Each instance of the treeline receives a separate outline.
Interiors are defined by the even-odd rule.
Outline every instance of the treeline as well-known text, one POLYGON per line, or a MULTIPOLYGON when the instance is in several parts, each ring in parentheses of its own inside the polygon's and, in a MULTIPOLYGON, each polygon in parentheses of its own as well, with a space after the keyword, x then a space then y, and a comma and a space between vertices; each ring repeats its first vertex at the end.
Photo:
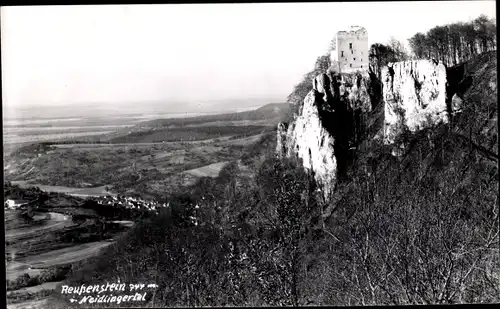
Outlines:
POLYGON ((375 43, 371 45, 369 52, 369 67, 371 72, 375 73, 379 80, 381 79, 381 71, 383 67, 392 62, 405 61, 409 57, 407 53, 404 49, 402 44, 398 41, 393 39, 389 44, 385 45, 386 44, 375 43))
POLYGON ((472 21, 468 22, 459 22, 442 26, 437 26, 431 29, 426 33, 418 33, 408 40, 416 58, 422 58, 435 59, 442 62, 449 67, 471 59, 480 54, 489 51, 496 50, 496 19, 489 19, 486 15, 482 15, 472 21))

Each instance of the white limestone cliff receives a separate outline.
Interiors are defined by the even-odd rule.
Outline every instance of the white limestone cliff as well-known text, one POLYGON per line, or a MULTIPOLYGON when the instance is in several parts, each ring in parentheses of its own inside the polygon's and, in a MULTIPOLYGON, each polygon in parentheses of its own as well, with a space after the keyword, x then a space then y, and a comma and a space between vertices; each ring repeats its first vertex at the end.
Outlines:
POLYGON ((316 180, 326 199, 334 188, 345 161, 349 147, 349 143, 354 137, 355 120, 353 118, 354 111, 371 112, 371 104, 367 86, 368 74, 359 73, 350 73, 336 74, 331 72, 327 74, 319 74, 313 81, 313 89, 309 92, 294 119, 289 125, 283 124, 278 125, 277 140, 277 153, 281 156, 296 156, 301 159, 304 167, 313 172, 316 180))
POLYGON ((304 168, 314 171, 315 175, 315 179, 320 187, 324 189, 323 192, 326 198, 335 184, 336 176, 337 164, 334 152, 334 137, 327 131, 322 123, 315 100, 315 94, 313 89, 307 95, 300 113, 291 125, 289 125, 286 134, 284 150, 280 155, 290 156, 295 155, 302 160, 304 168))
POLYGON ((384 110, 385 121, 384 126, 384 142, 387 144, 392 144, 396 136, 400 134, 404 127, 413 132, 424 128, 430 124, 434 124, 442 122, 448 122, 448 118, 446 102, 446 69, 443 64, 439 64, 429 60, 419 60, 415 61, 410 61, 391 63, 382 69, 384 110))
POLYGON ((350 108, 354 110, 358 109, 365 113, 372 111, 372 106, 369 95, 368 90, 368 82, 370 78, 367 72, 358 72, 355 74, 343 74, 343 83, 340 84, 340 96, 347 94, 348 101, 350 108))
MULTIPOLYGON (((327 201, 340 179, 347 177, 348 158, 369 132, 363 132, 369 116, 372 124, 376 124, 375 120, 381 115, 384 121, 370 127, 370 132, 381 132, 370 136, 380 136, 386 144, 394 146, 393 155, 400 155, 404 145, 398 145, 394 143, 397 136, 406 130, 416 131, 429 125, 448 121, 448 112, 446 98, 447 77, 444 65, 425 60, 391 63, 382 70, 382 90, 377 86, 370 90, 370 85, 379 85, 375 75, 371 76, 367 72, 339 73, 331 70, 327 73, 319 74, 313 81, 313 89, 307 95, 291 123, 287 125, 281 123, 278 129, 277 153, 281 156, 296 156, 302 159, 303 166, 314 173, 315 178, 327 201), (374 106, 378 108, 371 113, 374 106)), ((454 105, 461 105, 457 98, 454 105)))

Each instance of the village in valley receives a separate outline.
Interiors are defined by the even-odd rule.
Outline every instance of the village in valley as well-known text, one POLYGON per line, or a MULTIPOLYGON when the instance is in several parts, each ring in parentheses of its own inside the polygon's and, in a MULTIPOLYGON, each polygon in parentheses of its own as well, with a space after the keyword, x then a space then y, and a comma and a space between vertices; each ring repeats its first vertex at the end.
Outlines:
MULTIPOLYGON (((157 212, 161 208, 167 207, 170 205, 167 203, 161 203, 157 201, 150 201, 144 200, 134 197, 128 197, 117 195, 109 195, 105 196, 90 196, 85 199, 92 201, 105 206, 110 206, 119 207, 127 209, 148 210, 157 212)), ((38 200, 28 200, 11 198, 7 198, 4 203, 4 208, 9 209, 19 209, 25 207, 31 206, 37 204, 38 200)))
MULTIPOLYGON (((154 215, 158 215, 161 210, 170 207, 170 202, 162 203, 156 200, 144 200, 137 197, 118 195, 92 196, 88 196, 54 193, 47 193, 50 195, 58 195, 64 198, 75 198, 81 201, 83 200, 83 205, 94 205, 101 208, 103 210, 112 208, 116 209, 120 214, 123 211, 136 214, 145 212, 154 215)), ((51 207, 44 210, 45 199, 43 194, 35 198, 20 198, 10 197, 5 199, 4 204, 4 209, 13 210, 20 210, 29 217, 32 217, 33 211, 49 211, 51 207)), ((198 219, 194 216, 190 216, 189 219, 194 225, 198 225, 198 219)), ((89 217, 86 215, 76 215, 71 211, 66 214, 73 215, 74 218, 81 217, 89 217)), ((199 205, 195 204, 194 209, 199 209, 199 205)), ((83 208, 87 208, 86 206, 82 206, 83 208)))
MULTIPOLYGON (((109 207, 115 207, 123 209, 135 210, 142 211, 148 211, 156 215, 162 208, 166 208, 170 207, 170 203, 161 203, 155 200, 143 200, 139 198, 133 197, 129 197, 118 195, 106 195, 108 196, 90 197, 88 199, 89 201, 93 201, 101 205, 109 207)), ((197 225, 198 221, 196 217, 191 216, 189 217, 193 224, 197 225)), ((195 205, 193 209, 199 209, 199 205, 195 205)))
POLYGON ((161 203, 157 201, 153 200, 152 201, 144 200, 134 197, 127 197, 119 195, 114 196, 110 195, 106 195, 108 196, 89 197, 89 199, 98 203, 102 205, 118 207, 122 207, 128 209, 133 209, 146 210, 158 212, 160 208, 168 207, 170 205, 167 203, 161 203))

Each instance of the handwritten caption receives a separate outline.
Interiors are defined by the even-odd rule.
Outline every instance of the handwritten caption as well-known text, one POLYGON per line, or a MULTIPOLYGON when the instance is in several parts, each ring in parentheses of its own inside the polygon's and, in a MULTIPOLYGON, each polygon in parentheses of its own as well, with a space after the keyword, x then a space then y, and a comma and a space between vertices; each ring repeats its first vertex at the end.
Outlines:
POLYGON ((61 294, 71 295, 70 302, 73 303, 83 304, 88 303, 113 303, 120 304, 126 302, 142 302, 146 301, 146 296, 148 292, 143 290, 148 289, 155 289, 159 286, 155 284, 145 284, 141 283, 137 284, 131 284, 121 283, 109 283, 98 285, 83 285, 74 287, 74 286, 63 285, 62 287, 61 294), (113 294, 113 292, 136 292, 131 294, 119 295, 113 294), (80 296, 82 297, 77 297, 76 295, 80 296), (92 295, 85 295, 90 294, 92 295))

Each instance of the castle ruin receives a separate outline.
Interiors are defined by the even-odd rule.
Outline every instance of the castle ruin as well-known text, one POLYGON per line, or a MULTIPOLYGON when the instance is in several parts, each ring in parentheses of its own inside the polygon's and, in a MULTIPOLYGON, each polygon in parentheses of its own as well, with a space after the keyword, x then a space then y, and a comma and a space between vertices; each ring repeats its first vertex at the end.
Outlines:
POLYGON ((348 31, 338 31, 336 37, 336 48, 331 51, 331 61, 333 69, 339 73, 349 73, 359 71, 367 71, 369 67, 369 55, 368 34, 365 28, 358 26, 351 26, 348 31))

